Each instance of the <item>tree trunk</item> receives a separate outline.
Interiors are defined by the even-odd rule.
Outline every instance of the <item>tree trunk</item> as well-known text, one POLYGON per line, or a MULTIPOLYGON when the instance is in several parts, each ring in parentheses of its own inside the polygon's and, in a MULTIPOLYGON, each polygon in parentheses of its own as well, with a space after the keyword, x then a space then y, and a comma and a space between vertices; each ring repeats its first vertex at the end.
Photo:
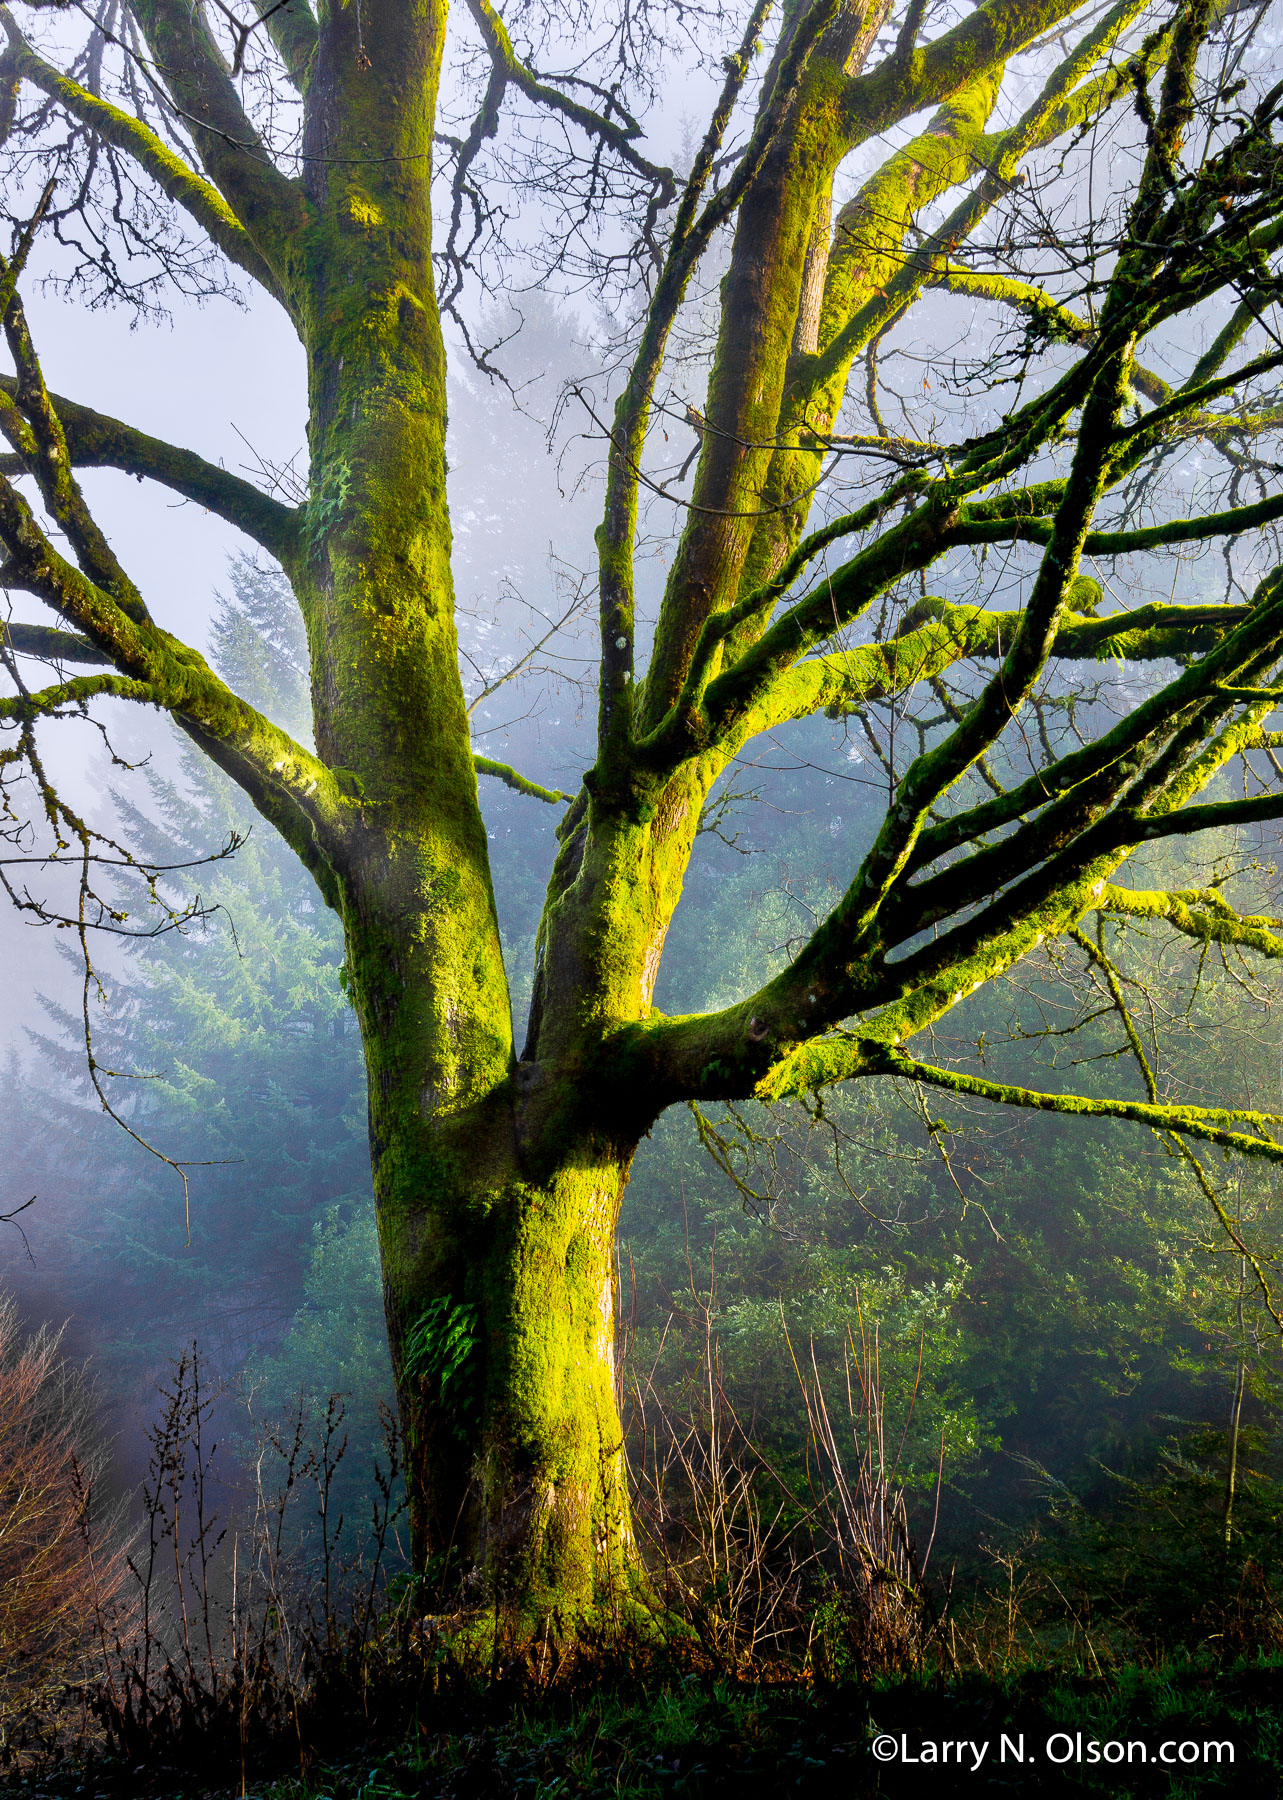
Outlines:
POLYGON ((636 1571, 615 1366, 616 1298, 615 1230, 625 1174, 617 1163, 576 1159, 538 1187, 516 1182, 506 1195, 481 1281, 485 1358, 482 1419, 472 1527, 480 1536, 478 1563, 498 1593, 521 1597, 525 1605, 576 1609, 623 1603, 636 1571))
POLYGON ((403 1424, 415 1570, 429 1575, 426 1602, 463 1592, 469 1604, 505 1603, 516 1596, 530 1615, 575 1617, 623 1592, 633 1560, 614 1363, 616 1221, 633 1144, 602 1143, 583 1081, 514 1057, 507 993, 480 818, 457 797, 453 818, 440 828, 420 817, 413 832, 389 831, 380 809, 365 808, 367 838, 344 872, 348 979, 362 1028, 368 1076, 370 1141, 390 1342, 403 1424))
POLYGON ((635 1585, 636 1555, 630 1518, 615 1365, 616 1293, 615 1230, 627 1165, 620 1157, 573 1150, 539 1180, 525 1174, 514 1140, 490 1107, 472 1121, 474 1156, 458 1159, 443 1182, 440 1156, 418 1159, 423 1183, 413 1206, 394 1197, 414 1152, 381 1138, 376 1184, 389 1330, 404 1428, 415 1568, 428 1574, 428 1604, 449 1604, 461 1587, 465 1605, 512 1607, 531 1623, 557 1616, 567 1625, 593 1608, 617 1610, 635 1585), (391 1161, 394 1182, 379 1179, 391 1161))
POLYGON ((361 1023, 369 1081, 370 1139, 389 1332, 404 1433, 415 1568, 481 1605, 519 1595, 528 1610, 577 1614, 616 1590, 632 1556, 614 1368, 613 1234, 628 1157, 584 1147, 582 1134, 529 1168, 518 1065, 455 638, 445 454, 445 356, 434 298, 430 191, 434 96, 446 20, 439 0, 411 8, 372 0, 330 15, 308 95, 306 187, 317 216, 298 303, 309 360, 311 496, 296 580, 310 636, 317 747, 350 794, 351 818, 332 868, 345 930, 348 981, 361 1023))

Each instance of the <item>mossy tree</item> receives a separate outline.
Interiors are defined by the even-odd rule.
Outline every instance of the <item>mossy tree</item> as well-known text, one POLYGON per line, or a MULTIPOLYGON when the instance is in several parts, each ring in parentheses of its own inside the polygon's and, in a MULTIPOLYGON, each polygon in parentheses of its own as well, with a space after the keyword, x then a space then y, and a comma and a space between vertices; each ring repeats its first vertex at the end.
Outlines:
MULTIPOLYGON (((78 926, 126 924, 94 910, 94 858, 110 853, 47 780, 37 731, 105 696, 167 711, 282 832, 340 918, 369 1075, 371 1150, 391 1343, 408 1443, 417 1559, 449 1553, 483 1592, 566 1618, 629 1589, 634 1561, 613 1363, 616 1214, 636 1144, 660 1114, 678 1103, 810 1095, 832 1082, 901 1073, 1012 1103, 1107 1115, 1276 1158, 1271 1116, 1143 1101, 1048 1096, 926 1065, 903 1048, 980 985, 1091 917, 1145 911, 1204 941, 1279 953, 1272 921, 1238 914, 1219 890, 1143 891, 1116 880, 1129 855, 1154 840, 1283 814, 1267 727, 1283 645, 1283 564, 1242 601, 1108 609, 1082 562, 1215 540, 1266 543, 1283 498, 1270 492, 1186 519, 1154 518, 1154 473, 1191 441, 1226 445, 1230 480, 1280 419, 1270 383, 1283 359, 1268 331, 1283 224, 1278 92, 1252 74, 1275 26, 1262 7, 1121 0, 1103 12, 1068 0, 985 0, 957 23, 920 1, 797 0, 699 12, 701 35, 732 32, 719 95, 685 176, 652 159, 635 105, 692 8, 522 8, 525 56, 488 0, 373 0, 282 0, 258 16, 191 0, 108 0, 83 51, 65 53, 65 18, 37 5, 1 11, 6 126, 17 169, 39 150, 55 182, 27 209, 0 292, 14 374, 0 382, 2 580, 52 609, 58 623, 8 626, 5 775, 82 873, 78 926), (575 795, 561 795, 473 752, 457 647, 446 487, 444 306, 458 310, 480 242, 500 229, 519 189, 486 172, 513 114, 540 205, 573 217, 563 251, 635 271, 639 321, 610 424, 598 570, 600 649, 597 756, 575 795), (92 217, 190 275, 201 242, 285 309, 308 357, 307 495, 299 505, 46 388, 17 290, 38 227, 92 217), (821 711, 844 718, 921 698, 920 735, 846 892, 782 969, 720 1012, 664 1018, 651 1005, 662 950, 709 791, 754 738, 821 711), (310 648, 315 748, 288 736, 159 624, 90 511, 73 471, 91 465, 124 469, 205 505, 279 559, 296 593, 310 648), (886 430, 877 404, 877 345, 933 289, 1016 309, 1021 382, 976 431, 909 441, 886 430), (708 391, 688 415, 695 471, 648 650, 641 656, 634 582, 639 510, 673 336, 709 257, 727 258, 708 391), (477 773, 562 808, 523 1046, 514 1035, 477 773), (1053 282, 1025 278, 1017 200, 1038 156, 1071 157, 1109 119, 1125 122, 1099 200, 1053 282), (1026 777, 999 750, 1036 715, 1056 665, 1101 655, 1161 671, 1147 698, 1093 737, 1042 734, 1026 777), (1025 562, 1014 608, 927 597, 926 571, 997 547, 1025 562), (485 70, 480 111, 462 139, 437 119, 442 64, 455 29, 485 70), (806 528, 824 471, 864 452, 888 473, 862 505, 806 528), (869 145, 899 141, 834 215, 834 184, 869 145), (837 433, 854 368, 865 370, 870 434, 837 433), (588 44, 572 76, 542 76, 533 57, 588 44), (442 156, 441 286, 433 273, 433 157, 442 156), (1231 765, 1255 771, 1244 798, 1202 797, 1231 765), (1201 354, 1185 348, 1227 295, 1232 308, 1201 354), (49 686, 21 679, 22 657, 54 664, 49 686), (1170 382, 1145 360, 1157 344, 1180 369, 1170 382)), ((1061 241, 1029 185, 1032 244, 1061 241)), ((90 250, 86 267, 111 288, 112 256, 90 250)))

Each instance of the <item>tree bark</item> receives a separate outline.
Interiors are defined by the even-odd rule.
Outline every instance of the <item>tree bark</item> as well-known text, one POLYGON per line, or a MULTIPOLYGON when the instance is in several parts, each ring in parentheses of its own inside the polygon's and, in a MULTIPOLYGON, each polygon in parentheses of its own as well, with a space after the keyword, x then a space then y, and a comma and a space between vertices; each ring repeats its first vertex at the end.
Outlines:
POLYGON ((539 1070, 522 1064, 504 1091, 461 1117, 453 1131, 426 1128, 372 1092, 371 1122, 386 1309, 405 1438, 414 1563, 444 1600, 462 1591, 466 1604, 508 1607, 531 1622, 557 1615, 567 1624, 592 1609, 620 1607, 635 1588, 638 1569, 629 1508, 615 1365, 616 1301, 615 1231, 629 1158, 604 1146, 574 1143, 542 1170, 522 1148, 523 1087, 539 1082, 539 1070))

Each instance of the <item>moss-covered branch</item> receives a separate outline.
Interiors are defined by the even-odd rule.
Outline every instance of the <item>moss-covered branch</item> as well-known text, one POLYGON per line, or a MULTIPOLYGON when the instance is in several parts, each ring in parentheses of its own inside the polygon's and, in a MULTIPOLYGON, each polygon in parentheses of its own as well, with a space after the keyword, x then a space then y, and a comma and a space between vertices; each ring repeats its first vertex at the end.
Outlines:
MULTIPOLYGON (((1093 417, 1089 442, 1077 441, 1074 466, 1081 469, 1083 456, 1095 471, 1088 521, 1103 493, 1120 475, 1112 460, 1124 389, 1107 425, 1093 416, 1121 354, 1132 374, 1134 341, 1145 311, 1129 290, 1126 302, 1104 317, 1092 346, 1081 361, 994 432, 965 446, 955 467, 931 480, 920 474, 902 478, 893 488, 894 499, 912 496, 917 502, 907 516, 796 600, 719 673, 713 673, 721 646, 757 601, 753 594, 706 618, 688 647, 684 687, 639 749, 649 767, 671 767, 712 744, 742 741, 752 715, 772 686, 816 644, 855 621, 888 587, 930 564, 954 545, 1026 538, 1052 546, 1043 568, 1059 566, 1055 540, 1064 533, 1072 478, 972 501, 971 494, 998 486, 1038 453, 1080 405, 1093 417), (705 674, 714 676, 701 693, 705 674)), ((1113 534, 1091 532, 1089 524, 1074 552, 1074 560, 1112 542, 1113 534)), ((876 501, 833 528, 865 529, 880 516, 876 501)), ((1260 522, 1260 508, 1243 508, 1247 524, 1260 522)), ((770 582, 762 590, 763 610, 778 586, 770 582)))
MULTIPOLYGON (((1095 329, 1089 320, 1076 313, 1035 284, 990 271, 969 268, 946 257, 930 269, 921 283, 926 289, 944 289, 952 293, 999 304, 1018 312, 1037 323, 1050 340, 1085 345, 1093 340, 1095 329)), ((1167 399, 1171 392, 1170 384, 1140 363, 1134 365, 1132 386, 1157 404, 1167 399)))
MULTIPOLYGON (((1023 616, 1018 612, 967 608, 932 596, 915 606, 891 640, 813 658, 788 671, 770 689, 748 727, 755 732, 822 711, 837 717, 901 693, 963 661, 1001 657, 1013 642, 1023 616)), ((1067 611, 1058 627, 1051 654, 1059 660, 1115 658, 1131 663, 1159 660, 1206 651, 1243 619, 1242 607, 1148 604, 1132 611, 1099 617, 1067 611)))
MULTIPOLYGON (((49 398, 60 421, 73 467, 110 467, 154 481, 215 513, 288 565, 301 547, 301 512, 272 498, 249 482, 187 449, 176 446, 56 393, 49 398)), ((18 458, 0 459, 0 473, 13 474, 21 468, 18 458)), ((0 375, 0 391, 12 395, 17 390, 14 378, 0 375)))
MULTIPOLYGON (((697 1083, 716 1073, 718 1097, 798 1092, 843 1078, 843 1034, 820 1036, 819 1031, 854 1013, 873 1014, 861 1028, 866 1037, 895 1047, 930 1027, 956 1005, 1051 938, 1073 930, 1105 895, 1115 873, 1143 835, 1144 822, 1134 812, 1088 810, 1086 827, 1021 879, 1012 880, 1022 862, 1016 857, 1005 871, 1001 855, 987 879, 998 895, 894 963, 875 952, 853 959, 841 929, 841 907, 824 922, 800 957, 739 1006, 697 1021, 674 1021, 664 1055, 683 1081, 697 1083)), ((1154 824, 1181 814, 1190 826, 1188 801, 1256 735, 1256 718, 1252 714, 1227 726, 1155 796, 1154 824)), ((985 881, 969 882, 965 864, 952 879, 944 875, 942 915, 975 905, 985 881)), ((888 944, 921 928, 922 904, 905 905, 901 919, 886 918, 888 944)), ((1105 771, 1111 793, 1132 782, 1133 792, 1144 789, 1125 768, 1105 771)), ((1175 752, 1200 738, 1197 720, 1171 736, 1175 752)), ((1283 809, 1279 797, 1268 797, 1255 816, 1278 816, 1283 809)), ((1036 844, 1022 866, 1039 855, 1036 844)))
MULTIPOLYGON (((910 875, 964 844, 1009 825, 1107 770, 1116 767, 1149 738, 1168 729, 1200 703, 1214 700, 1224 671, 1271 652, 1279 632, 1279 621, 1263 605, 1259 611, 1225 608, 1218 643, 1201 665, 1188 669, 1094 741, 1063 756, 1002 794, 928 826, 921 834, 908 868, 910 875)), ((1253 747, 1260 733, 1253 727, 1245 731, 1241 748, 1253 747)))
MULTIPOLYGON (((1283 518, 1283 495, 1273 495, 1255 503, 1188 518, 1173 519, 1154 526, 1112 530, 1091 530, 1084 539, 1083 553, 1095 556, 1116 556, 1219 537, 1239 535, 1283 518)), ((1054 521, 1048 518, 1002 520, 969 518, 964 513, 956 532, 956 542, 968 545, 1020 541, 1046 545, 1052 541, 1054 521)))
POLYGON ((478 754, 474 754, 474 763, 478 773, 497 779, 516 792, 551 804, 565 803, 572 798, 570 794, 547 788, 522 775, 512 766, 478 754))
POLYGON ((985 0, 965 20, 904 59, 887 58, 875 70, 852 81, 844 101, 844 124, 850 148, 887 129, 909 113, 939 104, 975 80, 978 71, 1004 68, 1009 59, 1075 12, 1078 0, 985 0))
POLYGON ((1262 915, 1241 915, 1216 888, 1173 890, 1132 889, 1108 882, 1095 903, 1097 912, 1116 914, 1139 920, 1162 920, 1187 936, 1204 943, 1231 944, 1249 948, 1271 959, 1283 956, 1283 936, 1279 936, 1280 919, 1262 915))
MULTIPOLYGON (((1109 10, 1055 67, 1035 100, 1013 125, 986 136, 983 98, 1003 71, 1000 63, 977 66, 971 88, 959 90, 917 141, 892 157, 840 214, 832 248, 815 354, 796 356, 778 432, 782 442, 763 493, 765 509, 746 568, 747 585, 761 587, 803 527, 820 464, 824 426, 837 415, 855 355, 872 347, 951 260, 956 247, 970 238, 989 210, 1003 199, 1029 151, 1094 118, 1133 90, 1135 81, 1159 66, 1170 40, 1170 29, 1149 34, 1137 62, 1114 62, 1112 53, 1143 10, 1142 0, 1124 0, 1109 10), (906 252, 903 239, 913 211, 979 171, 980 181, 926 243, 906 252), (947 143, 952 137, 957 154, 950 161, 947 143)), ((1053 329, 1073 341, 1089 342, 1093 332, 1060 308, 1053 329)), ((1146 369, 1133 369, 1133 384, 1156 401, 1166 393, 1166 383, 1146 369)), ((1046 315, 1056 304, 1029 287, 1021 301, 1046 315)), ((1020 285, 997 277, 979 277, 1003 287, 1007 300, 1020 285)), ((739 627, 737 651, 754 637, 751 625, 739 627)))
POLYGON ((642 735, 653 734, 679 700, 704 623, 734 602, 742 581, 778 434, 791 351, 811 305, 814 272, 825 253, 833 177, 844 150, 840 118, 847 71, 863 66, 883 13, 826 6, 814 0, 782 35, 745 159, 729 269, 724 282, 722 319, 708 391, 707 415, 687 518, 669 571, 637 717, 642 735))
MULTIPOLYGON (((18 370, 13 398, 0 389, 0 429, 36 483, 46 510, 69 540, 84 572, 136 623, 148 620, 146 604, 88 507, 74 475, 60 419, 52 405, 31 340, 22 303, 14 287, 8 295, 3 314, 3 333, 18 370)), ((12 272, 1 257, 0 268, 7 279, 12 272)))
MULTIPOLYGON (((838 701, 812 664, 790 667, 815 638, 855 619, 879 592, 883 543, 859 554, 799 600, 721 678, 704 700, 707 720, 694 742, 707 742, 734 717, 741 735, 751 706, 762 706, 756 729, 838 701), (796 708, 777 713, 768 692, 796 708)), ((898 574, 934 559, 946 545, 1022 541, 1050 545, 1066 484, 1056 481, 961 504, 942 535, 903 530, 898 574)), ((1135 466, 1144 450, 1175 429, 1202 434, 1243 430, 1245 421, 1201 411, 1208 401, 1256 372, 1268 372, 1280 359, 1271 353, 1234 376, 1211 379, 1207 368, 1175 395, 1164 384, 1162 404, 1134 426, 1115 433, 1101 487, 1111 487, 1135 466)), ((1132 530, 1088 530, 1081 554, 1117 555, 1252 531, 1283 517, 1283 496, 1271 496, 1248 505, 1132 530)), ((844 665, 850 670, 852 695, 874 697, 893 689, 899 671, 920 667, 925 677, 947 666, 947 643, 938 633, 933 641, 876 647, 824 660, 838 686, 844 665)), ((1180 621, 1172 614, 1169 627, 1179 635, 1165 639, 1166 624, 1142 614, 1111 631, 1108 620, 1086 622, 1057 641, 1055 654, 1154 657, 1181 652, 1180 621)), ((772 603, 814 555, 841 537, 866 529, 877 517, 877 503, 831 523, 798 548, 775 581, 710 622, 705 634, 711 646, 730 634, 754 608, 772 603)), ((973 613, 974 624, 959 633, 959 655, 986 655, 1010 640, 1019 616, 973 613)), ((894 496, 921 491, 924 522, 937 485, 918 473, 895 484, 894 496)), ((698 702, 694 679, 712 660, 697 653, 683 704, 689 716, 698 702)), ((1260 420, 1262 430, 1275 427, 1274 411, 1266 408, 1260 420)), ((663 729, 676 737, 677 715, 663 729)), ((1192 647, 1201 648, 1210 640, 1205 632, 1192 647)), ((958 608, 952 620, 960 629, 964 617, 958 608)))
POLYGON ((771 0, 756 0, 737 56, 728 59, 723 86, 681 194, 665 257, 647 310, 638 348, 614 411, 604 511, 598 533, 600 665, 598 752, 608 783, 619 780, 633 733, 635 658, 634 559, 640 467, 655 387, 674 321, 697 263, 760 163, 771 140, 759 126, 731 180, 711 204, 704 201, 727 130, 748 75, 771 0))
POLYGON ((244 110, 202 7, 185 0, 133 0, 132 10, 154 58, 154 73, 165 88, 194 143, 204 168, 252 240, 262 262, 272 273, 271 291, 291 306, 296 299, 290 290, 290 266, 313 214, 301 184, 285 176, 276 166, 268 148, 244 110))
MULTIPOLYGON (((1280 816, 1280 796, 1268 793, 1249 802, 1229 801, 1193 809, 1189 803, 1224 766, 1251 746, 1269 701, 1254 705, 1243 715, 1221 691, 1212 663, 1258 664, 1279 657, 1281 622, 1277 603, 1246 619, 1213 653, 1119 723, 1107 738, 1073 753, 1008 792, 922 834, 909 869, 940 854, 941 846, 975 838, 978 819, 1023 819, 1014 832, 974 849, 967 858, 902 888, 889 907, 885 927, 894 942, 975 906, 983 908, 974 922, 961 928, 963 940, 992 927, 1002 933, 1018 916, 1022 905, 1032 909, 1051 903, 1058 881, 1069 895, 1081 886, 1086 866, 1115 865, 1138 844, 1148 839, 1280 816), (1246 812, 1228 814, 1220 809, 1245 807, 1246 812), (1003 899, 984 905, 1004 888, 1003 899)), ((1099 881, 1092 881, 1089 898, 1097 900, 1099 881)), ((947 937, 940 954, 951 954, 947 937)))
POLYGON ((994 1082, 968 1072, 945 1069, 914 1059, 898 1049, 870 1039, 854 1039, 847 1052, 856 1074, 880 1073, 920 1082, 963 1096, 983 1098, 993 1103, 1076 1117, 1119 1119, 1205 1141, 1247 1155, 1283 1163, 1283 1148, 1267 1135, 1271 1127, 1283 1126, 1283 1115, 1247 1109, 1217 1109, 1043 1092, 1008 1083, 994 1082), (1234 1126, 1247 1126, 1260 1135, 1249 1135, 1234 1126))
POLYGON ((51 717, 70 710, 82 712, 90 700, 101 696, 154 705, 157 697, 147 684, 114 674, 100 674, 71 679, 46 689, 0 697, 0 720, 25 721, 41 717, 51 717))
POLYGON ((107 681, 113 694, 162 707, 247 791, 260 811, 278 828, 316 878, 328 900, 338 899, 331 859, 339 856, 352 819, 350 798, 325 764, 229 689, 200 655, 144 616, 136 617, 55 550, 25 500, 7 478, 0 477, 0 541, 7 552, 6 577, 40 598, 61 616, 76 642, 95 646, 99 660, 114 665, 116 676, 84 678, 90 683, 107 681))
MULTIPOLYGON (((858 937, 872 927, 876 914, 905 867, 930 810, 998 736, 1031 691, 1053 651, 1066 612, 1088 528, 1101 491, 1108 446, 1124 404, 1131 358, 1125 348, 1102 369, 1087 402, 1065 493, 1055 519, 1053 537, 1039 567, 1017 630, 998 670, 943 742, 915 758, 897 788, 897 803, 885 819, 838 913, 850 910, 851 917, 838 928, 858 937)), ((1115 292, 1111 288, 1102 311, 1107 320, 1115 292)))
POLYGON ((9 623, 0 625, 0 644, 16 654, 53 662, 67 662, 100 665, 109 660, 105 653, 88 639, 76 633, 36 624, 9 623))
MULTIPOLYGON (((692 588, 705 608, 713 590, 688 543, 721 542, 737 528, 708 519, 690 524, 670 576, 669 593, 683 619, 659 637, 657 659, 646 687, 644 762, 663 767, 712 743, 738 740, 755 695, 822 632, 857 615, 876 590, 861 579, 866 571, 850 566, 822 585, 809 620, 805 600, 767 631, 765 643, 753 644, 780 585, 775 571, 803 516, 826 426, 835 413, 855 345, 840 341, 840 319, 854 304, 847 290, 885 292, 914 209, 993 160, 980 211, 1006 191, 1006 180, 1038 133, 1065 127, 1067 97, 1139 14, 1138 0, 1122 0, 1062 64, 1023 120, 981 153, 979 146, 1004 68, 1004 59, 980 57, 924 133, 892 158, 840 217, 828 261, 819 335, 826 348, 809 356, 802 321, 775 433, 779 445, 761 497, 765 508, 744 571, 753 593, 697 618, 690 608, 692 588), (743 660, 706 705, 700 690, 724 656, 724 646, 743 660), (795 510, 786 498, 802 478, 806 474, 795 510), (684 662, 681 693, 673 693, 674 675, 684 662), (666 689, 671 697, 667 717, 660 710, 666 689)), ((748 416, 729 422, 718 416, 722 448, 707 444, 694 504, 750 505, 750 488, 706 492, 702 474, 721 456, 729 466, 737 461, 732 443, 744 446, 756 435, 748 416)), ((1081 396, 1072 392, 1073 376, 1058 399, 1059 416, 1045 405, 1030 443, 1039 443, 1081 396)), ((900 572, 929 562, 944 547, 929 527, 900 572)), ((1118 79, 1094 92, 1090 105, 1104 105, 1124 84, 1118 79)), ((976 217, 950 223, 948 242, 974 228, 976 217)), ((980 30, 1001 35, 1016 22, 992 20, 980 30)), ((752 391, 759 410, 769 385, 756 380, 752 391)), ((916 292, 922 271, 909 282, 916 292)), ((799 571, 789 558, 789 577, 799 571)))
POLYGON ((0 22, 9 42, 9 57, 15 73, 49 97, 114 148, 131 158, 174 204, 180 207, 225 255, 280 300, 285 294, 269 261, 219 188, 196 172, 144 122, 85 89, 45 61, 26 40, 7 7, 0 7, 0 22))
MULTIPOLYGON (((1117 870, 1139 843, 1149 838, 1283 816, 1283 795, 1193 809, 1188 802, 1255 738, 1260 708, 1232 721, 1207 742, 1207 733, 1215 708, 1178 712, 1169 733, 1140 746, 1138 755, 1101 771, 1097 793, 1070 794, 1013 839, 1010 858, 1002 857, 1002 845, 987 847, 910 895, 903 895, 891 932, 913 933, 926 918, 962 914, 961 921, 882 970, 887 1000, 866 1029, 895 1044, 930 1026, 965 995, 1014 964, 1045 940, 1074 929, 1083 915, 1096 909, 1117 870), (1125 792, 1124 803, 1109 810, 1114 799, 1125 792)), ((808 1061, 810 1045, 791 1054, 808 1061)))
POLYGON ((672 1082, 677 1094, 729 1098, 799 1091, 845 1076, 831 1065, 838 1039, 820 1034, 851 1014, 876 1012, 864 1031, 896 1045, 930 1026, 959 1001, 1099 905, 1117 868, 1139 841, 1283 815, 1283 794, 1193 807, 1190 802, 1230 760, 1261 740, 1260 721, 1274 697, 1254 702, 1209 740, 1218 716, 1238 709, 1221 689, 1228 670, 1253 670, 1278 659, 1283 630, 1277 570, 1212 651, 1104 736, 1009 792, 922 832, 907 868, 1029 811, 1038 817, 927 883, 898 888, 883 910, 877 941, 859 935, 862 890, 856 882, 787 968, 738 1005, 702 1019, 657 1021, 637 1048, 656 1064, 656 1083, 672 1082), (894 962, 886 961, 888 947, 914 937, 933 921, 962 912, 962 922, 894 962))
MULTIPOLYGON (((830 390, 836 379, 843 389, 853 358, 900 317, 958 244, 967 241, 994 205, 1001 201, 1029 151, 1109 107, 1132 85, 1120 69, 1110 69, 1094 82, 1082 79, 1114 50, 1119 40, 1143 10, 1143 0, 1120 0, 1053 70, 1035 100, 1012 126, 961 145, 967 155, 950 169, 949 187, 980 172, 980 180, 927 242, 908 254, 903 250, 903 224, 896 239, 886 241, 883 269, 874 268, 856 287, 842 281, 836 243, 832 293, 825 300, 829 318, 821 348, 804 375, 811 390, 830 390)), ((907 197, 917 207, 937 194, 918 193, 919 177, 907 197)), ((1146 48, 1150 66, 1161 53, 1161 36, 1146 48)), ((1005 60, 978 67, 1003 72, 1005 60)))

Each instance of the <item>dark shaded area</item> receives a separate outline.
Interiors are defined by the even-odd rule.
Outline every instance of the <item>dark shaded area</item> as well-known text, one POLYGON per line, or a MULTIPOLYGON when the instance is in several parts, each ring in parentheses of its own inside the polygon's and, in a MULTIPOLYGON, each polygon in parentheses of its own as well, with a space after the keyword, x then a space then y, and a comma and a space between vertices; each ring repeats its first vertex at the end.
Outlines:
MULTIPOLYGON (((308 1771, 300 1777, 298 1742, 254 1747, 254 1791, 281 1800, 323 1795, 333 1800, 480 1800, 553 1793, 585 1800, 626 1793, 643 1800, 721 1795, 906 1796, 923 1792, 1157 1796, 1189 1792, 1273 1796, 1277 1791, 1276 1746, 1283 1671, 1275 1662, 1235 1665, 1214 1673, 1193 1664, 1114 1680, 1039 1671, 997 1680, 976 1675, 809 1688, 714 1680, 660 1665, 603 1662, 572 1685, 541 1690, 502 1672, 484 1683, 441 1675, 358 1708, 332 1688, 322 1688, 323 1704, 300 1722, 308 1771), (895 1760, 879 1764, 871 1745, 891 1739, 895 1760)), ((162 1759, 128 1771, 105 1762, 61 1778, 55 1773, 0 1789, 16 1798, 239 1793, 239 1753, 194 1765, 162 1759)))

